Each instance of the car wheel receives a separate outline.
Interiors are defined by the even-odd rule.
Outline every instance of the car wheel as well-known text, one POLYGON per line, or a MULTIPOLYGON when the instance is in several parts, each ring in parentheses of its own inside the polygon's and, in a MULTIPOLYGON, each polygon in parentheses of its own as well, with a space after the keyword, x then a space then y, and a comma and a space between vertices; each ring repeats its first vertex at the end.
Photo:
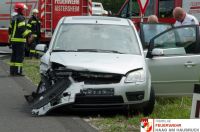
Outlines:
POLYGON ((142 111, 145 116, 146 116, 150 115, 153 111, 155 103, 155 93, 153 88, 151 88, 150 97, 150 98, 146 106, 143 107, 143 111, 142 111))

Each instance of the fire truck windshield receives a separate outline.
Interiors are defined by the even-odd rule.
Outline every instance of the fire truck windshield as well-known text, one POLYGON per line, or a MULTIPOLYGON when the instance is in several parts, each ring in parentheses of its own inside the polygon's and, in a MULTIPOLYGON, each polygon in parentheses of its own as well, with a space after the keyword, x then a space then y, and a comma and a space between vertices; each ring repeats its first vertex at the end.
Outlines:
MULTIPOLYGON (((129 0, 131 1, 125 5, 125 6, 121 12, 120 16, 122 17, 132 17, 130 16, 136 17, 138 16, 139 18, 140 14, 140 10, 139 5, 137 0, 131 0, 133 1, 129 0), (128 16, 127 15, 128 13, 128 16)), ((148 15, 154 14, 155 2, 154 0, 150 0, 148 5, 147 8, 145 15, 146 16, 150 16, 148 15)))
MULTIPOLYGON (((145 12, 144 16, 146 16, 146 17, 153 14, 158 15, 159 18, 170 18, 174 17, 172 16, 173 12, 172 14, 174 7, 175 9, 175 1, 173 0, 149 0, 149 2, 147 6, 146 12, 145 12)), ((124 6, 121 11, 119 15, 119 16, 124 18, 131 17, 140 17, 141 15, 140 9, 139 7, 138 0, 129 0, 124 6)))

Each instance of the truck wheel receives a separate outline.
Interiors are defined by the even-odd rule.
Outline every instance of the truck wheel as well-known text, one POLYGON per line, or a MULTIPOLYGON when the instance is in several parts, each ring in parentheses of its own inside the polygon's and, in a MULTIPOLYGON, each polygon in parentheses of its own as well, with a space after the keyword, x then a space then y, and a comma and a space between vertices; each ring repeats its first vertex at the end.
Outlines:
POLYGON ((144 106, 142 111, 145 116, 146 116, 150 115, 153 111, 155 102, 155 93, 153 88, 152 86, 150 94, 150 98, 146 106, 144 106))

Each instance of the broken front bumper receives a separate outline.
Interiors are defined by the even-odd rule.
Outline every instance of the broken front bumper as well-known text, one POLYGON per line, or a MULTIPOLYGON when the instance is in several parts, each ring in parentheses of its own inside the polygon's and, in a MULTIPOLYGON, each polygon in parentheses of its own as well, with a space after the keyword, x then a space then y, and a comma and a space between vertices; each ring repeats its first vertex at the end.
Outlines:
POLYGON ((141 104, 147 101, 148 100, 147 93, 148 93, 146 87, 145 83, 140 85, 122 85, 116 84, 118 85, 111 84, 109 89, 108 85, 102 86, 104 85, 96 85, 94 88, 94 85, 89 86, 84 84, 84 82, 74 82, 72 79, 68 78, 64 78, 60 80, 59 81, 59 82, 55 84, 42 95, 36 98, 32 106, 32 114, 38 116, 44 115, 51 110, 55 109, 60 107, 69 105, 73 109, 93 109, 98 108, 96 109, 123 107, 128 105, 131 104, 131 105, 136 104, 141 104))
POLYGON ((50 88, 51 89, 46 91, 46 94, 42 95, 35 101, 34 102, 32 106, 32 114, 38 116, 44 115, 50 110, 59 107, 63 105, 65 105, 69 104, 74 103, 76 93, 80 93, 80 91, 83 87, 83 83, 74 83, 68 79, 64 78, 66 79, 63 79, 54 85, 50 88))

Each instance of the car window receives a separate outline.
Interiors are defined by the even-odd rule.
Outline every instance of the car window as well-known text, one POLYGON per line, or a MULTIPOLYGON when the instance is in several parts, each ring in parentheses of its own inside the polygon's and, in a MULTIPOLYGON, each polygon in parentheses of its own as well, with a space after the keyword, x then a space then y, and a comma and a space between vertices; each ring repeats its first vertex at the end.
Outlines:
POLYGON ((176 28, 171 30, 165 33, 164 33, 158 37, 154 39, 154 48, 160 48, 164 49, 173 48, 184 48, 186 53, 188 54, 191 53, 196 53, 196 47, 197 38, 196 27, 194 26, 189 26, 191 27, 186 26, 188 27, 176 28))
POLYGON ((141 26, 141 30, 140 34, 141 32, 140 36, 143 44, 143 48, 145 49, 148 48, 149 43, 151 39, 160 33, 166 30, 171 28, 173 26, 169 24, 163 24, 147 23, 142 23, 141 26))
POLYGON ((92 3, 92 7, 97 7, 101 8, 101 5, 96 3, 92 3))
POLYGON ((107 25, 87 24, 82 25, 80 24, 62 24, 59 29, 56 40, 53 47, 54 50, 60 50, 60 49, 64 50, 68 50, 89 49, 93 49, 108 50, 117 51, 121 53, 130 54, 137 54, 137 55, 141 54, 139 46, 138 40, 134 31, 132 27, 128 26, 107 25))

